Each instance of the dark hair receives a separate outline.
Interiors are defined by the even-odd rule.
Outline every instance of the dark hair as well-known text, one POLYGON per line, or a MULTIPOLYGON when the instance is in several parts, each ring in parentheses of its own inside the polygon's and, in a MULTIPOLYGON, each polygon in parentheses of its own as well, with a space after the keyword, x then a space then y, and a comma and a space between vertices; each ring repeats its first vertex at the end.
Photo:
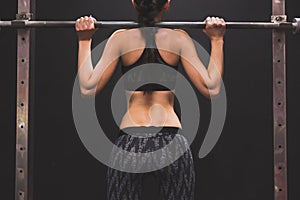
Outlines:
MULTIPOLYGON (((146 42, 146 47, 155 47, 155 35, 157 31, 157 27, 155 27, 155 17, 162 11, 163 7, 167 2, 167 0, 134 0, 138 13, 139 13, 138 18, 139 27, 154 27, 152 28, 146 29, 142 28, 141 31, 142 36, 145 38, 146 42)), ((148 62, 155 62, 156 56, 154 52, 154 49, 148 49, 145 51, 148 62)), ((143 85, 144 90, 144 94, 153 91, 153 84, 148 84, 144 86, 143 85)))
POLYGON ((135 3, 137 7, 137 9, 139 13, 138 20, 139 24, 141 27, 152 26, 155 24, 154 19, 157 15, 163 8, 163 7, 167 2, 167 0, 134 0, 135 3))

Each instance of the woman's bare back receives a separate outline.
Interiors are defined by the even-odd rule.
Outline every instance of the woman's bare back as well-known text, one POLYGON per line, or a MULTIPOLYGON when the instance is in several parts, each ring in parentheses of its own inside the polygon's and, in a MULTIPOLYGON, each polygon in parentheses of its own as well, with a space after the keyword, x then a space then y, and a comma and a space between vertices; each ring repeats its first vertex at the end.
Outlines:
MULTIPOLYGON (((138 126, 169 126, 182 128, 178 117, 174 111, 174 91, 154 91, 144 94, 143 91, 126 91, 127 103, 127 111, 124 116, 120 125, 120 129, 127 127, 138 126)), ((156 45, 161 56, 165 62, 173 66, 178 65, 180 59, 179 52, 179 47, 174 42, 176 34, 174 30, 168 29, 158 29, 155 38, 156 45)), ((123 32, 124 36, 128 42, 127 45, 122 48, 122 56, 120 57, 123 67, 129 66, 135 63, 141 56, 144 50, 146 43, 139 29, 131 29, 123 32)))

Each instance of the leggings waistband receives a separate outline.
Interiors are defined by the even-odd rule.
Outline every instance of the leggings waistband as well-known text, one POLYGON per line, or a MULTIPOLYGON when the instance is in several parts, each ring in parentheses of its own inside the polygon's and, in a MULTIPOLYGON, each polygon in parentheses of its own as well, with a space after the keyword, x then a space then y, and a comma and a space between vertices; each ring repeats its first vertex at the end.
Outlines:
POLYGON ((158 127, 154 126, 137 126, 135 127, 128 127, 121 129, 120 130, 120 136, 123 135, 143 136, 148 136, 148 137, 160 135, 176 134, 181 132, 182 129, 177 127, 165 126, 158 127))

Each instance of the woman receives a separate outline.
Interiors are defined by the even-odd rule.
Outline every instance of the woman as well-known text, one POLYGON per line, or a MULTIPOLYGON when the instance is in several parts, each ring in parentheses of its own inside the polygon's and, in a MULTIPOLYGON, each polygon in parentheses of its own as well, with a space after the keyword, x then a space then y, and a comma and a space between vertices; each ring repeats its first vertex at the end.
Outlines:
MULTIPOLYGON (((184 31, 179 29, 155 28, 153 32, 146 29, 124 29, 115 31, 108 40, 101 58, 94 70, 90 58, 92 37, 96 30, 94 26, 95 18, 86 16, 79 18, 76 22, 76 30, 79 38, 78 67, 81 93, 85 95, 91 95, 101 91, 114 72, 118 62, 122 62, 122 71, 125 77, 124 82, 125 91, 127 96, 127 110, 120 124, 120 135, 115 142, 116 146, 130 152, 139 153, 152 152, 163 148, 172 141, 177 147, 174 153, 166 151, 168 159, 176 158, 175 154, 181 151, 180 157, 165 167, 146 173, 137 173, 108 168, 107 177, 107 200, 135 200, 142 199, 142 182, 145 176, 151 174, 155 176, 160 184, 160 194, 164 199, 181 200, 189 200, 194 199, 195 174, 192 155, 185 137, 180 134, 182 129, 180 121, 174 110, 174 79, 168 77, 166 81, 169 87, 154 83, 150 83, 140 86, 138 80, 133 78, 135 74, 129 79, 127 74, 141 65, 149 63, 160 63, 176 70, 180 61, 185 71, 195 86, 204 96, 209 97, 215 96, 219 93, 221 85, 221 77, 223 73, 223 38, 225 31, 225 22, 222 18, 214 17, 205 18, 206 26, 204 31, 211 41, 211 56, 207 70, 203 65, 198 56, 194 45, 188 34, 184 31), (139 137, 141 135, 147 137, 139 137)), ((151 27, 162 20, 163 13, 169 8, 170 0, 132 0, 133 5, 139 16, 138 19, 140 27, 151 27)), ((142 162, 146 157, 129 157, 120 156, 114 148, 111 158, 112 166, 124 166, 136 168, 146 167, 152 163, 167 162, 161 158, 148 157, 152 162, 142 162)), ((153 69, 149 66, 146 73, 139 77, 146 78, 152 74, 147 73, 153 69)), ((158 72, 155 76, 161 76, 158 72)))

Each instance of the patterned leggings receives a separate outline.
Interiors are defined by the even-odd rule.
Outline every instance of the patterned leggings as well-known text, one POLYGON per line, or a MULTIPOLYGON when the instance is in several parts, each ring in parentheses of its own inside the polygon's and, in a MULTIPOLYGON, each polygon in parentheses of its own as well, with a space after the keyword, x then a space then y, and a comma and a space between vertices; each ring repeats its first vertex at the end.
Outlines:
POLYGON ((187 141, 185 137, 180 133, 181 129, 174 127, 160 127, 161 130, 157 132, 157 127, 130 127, 120 130, 120 136, 116 139, 115 144, 110 157, 110 167, 108 169, 106 178, 107 184, 107 200, 142 200, 142 184, 144 176, 150 174, 154 175, 160 186, 160 196, 165 200, 194 200, 195 174, 192 154, 187 141), (154 154, 155 150, 161 150, 161 154, 154 154), (127 153, 123 154, 125 149, 127 153), (167 145, 172 143, 174 145, 167 145), (129 168, 131 171, 127 171, 129 168), (144 171, 148 169, 150 171, 144 171))

